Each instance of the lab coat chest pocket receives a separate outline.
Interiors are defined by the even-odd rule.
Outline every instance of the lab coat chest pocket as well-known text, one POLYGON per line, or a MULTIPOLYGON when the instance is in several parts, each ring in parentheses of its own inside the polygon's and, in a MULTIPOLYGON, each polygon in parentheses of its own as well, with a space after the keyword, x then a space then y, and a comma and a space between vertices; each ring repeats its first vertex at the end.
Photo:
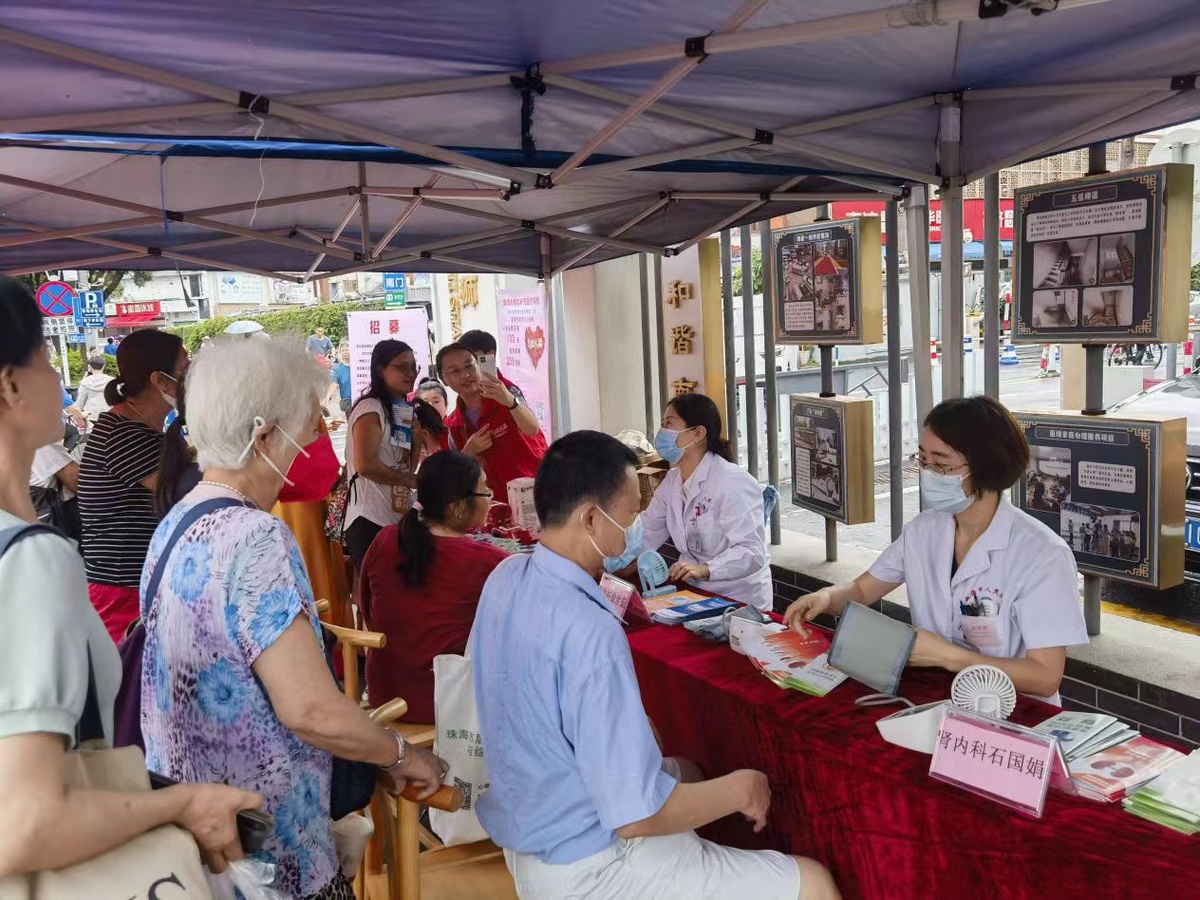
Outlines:
POLYGON ((963 641, 985 655, 1002 656, 1007 645, 1009 610, 1001 589, 985 577, 958 586, 954 592, 959 615, 959 625, 963 641))
POLYGON ((686 523, 685 521, 686 548, 688 555, 701 563, 717 553, 718 532, 711 498, 700 496, 692 500, 685 509, 686 523))

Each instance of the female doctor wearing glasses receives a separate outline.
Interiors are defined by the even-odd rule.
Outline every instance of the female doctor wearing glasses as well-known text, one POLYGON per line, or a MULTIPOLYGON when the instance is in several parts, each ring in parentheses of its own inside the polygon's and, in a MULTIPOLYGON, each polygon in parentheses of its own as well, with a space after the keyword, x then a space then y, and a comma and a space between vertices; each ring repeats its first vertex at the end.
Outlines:
POLYGON ((980 396, 948 400, 934 407, 925 420, 920 440, 920 492, 925 510, 907 525, 901 536, 857 579, 798 598, 785 612, 788 625, 803 632, 803 623, 824 612, 839 616, 850 601, 872 605, 901 584, 906 584, 912 620, 918 636, 908 663, 918 666, 937 666, 955 673, 974 664, 990 664, 1007 672, 1018 690, 1056 703, 1068 646, 1087 643, 1073 553, 1057 533, 1008 502, 1004 495, 1026 469, 1030 455, 1024 434, 1009 412, 993 399, 980 396))
POLYGON ((687 582, 712 593, 769 611, 774 603, 769 558, 766 546, 763 492, 756 479, 730 460, 729 444, 721 438, 722 424, 719 410, 709 397, 696 393, 678 396, 668 404, 655 440, 655 449, 672 467, 641 517, 645 531, 644 548, 656 549, 670 537, 681 556, 670 572, 672 582, 687 582))

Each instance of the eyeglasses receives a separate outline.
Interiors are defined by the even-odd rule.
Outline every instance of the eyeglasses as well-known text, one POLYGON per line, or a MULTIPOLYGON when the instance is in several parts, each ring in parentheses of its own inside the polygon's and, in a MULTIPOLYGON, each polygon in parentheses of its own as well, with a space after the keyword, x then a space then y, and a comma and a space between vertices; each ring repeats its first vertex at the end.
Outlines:
POLYGON ((394 369, 398 371, 402 374, 414 377, 419 374, 421 370, 421 366, 411 363, 390 363, 384 368, 394 369))
POLYGON ((959 470, 967 467, 967 463, 964 463, 951 466, 946 466, 935 463, 926 463, 921 460, 919 453, 913 453, 908 458, 909 462, 915 463, 922 469, 938 475, 947 475, 952 474, 959 470))

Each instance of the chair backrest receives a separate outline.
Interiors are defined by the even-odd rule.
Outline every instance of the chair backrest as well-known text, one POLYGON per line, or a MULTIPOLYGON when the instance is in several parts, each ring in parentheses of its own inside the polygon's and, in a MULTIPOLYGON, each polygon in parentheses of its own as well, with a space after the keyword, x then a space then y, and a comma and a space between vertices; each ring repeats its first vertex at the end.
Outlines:
POLYGON ((358 705, 362 701, 362 687, 359 676, 358 659, 359 649, 382 649, 386 644, 386 635, 379 632, 361 631, 334 625, 322 621, 321 626, 340 644, 343 667, 343 681, 344 693, 358 705))

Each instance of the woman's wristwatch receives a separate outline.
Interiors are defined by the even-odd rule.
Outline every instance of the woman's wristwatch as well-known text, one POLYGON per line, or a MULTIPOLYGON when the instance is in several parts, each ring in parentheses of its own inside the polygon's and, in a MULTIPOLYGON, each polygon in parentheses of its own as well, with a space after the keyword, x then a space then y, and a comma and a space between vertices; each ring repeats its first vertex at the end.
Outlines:
POLYGON ((514 393, 512 404, 507 407, 510 411, 515 411, 520 404, 520 399, 514 393))

